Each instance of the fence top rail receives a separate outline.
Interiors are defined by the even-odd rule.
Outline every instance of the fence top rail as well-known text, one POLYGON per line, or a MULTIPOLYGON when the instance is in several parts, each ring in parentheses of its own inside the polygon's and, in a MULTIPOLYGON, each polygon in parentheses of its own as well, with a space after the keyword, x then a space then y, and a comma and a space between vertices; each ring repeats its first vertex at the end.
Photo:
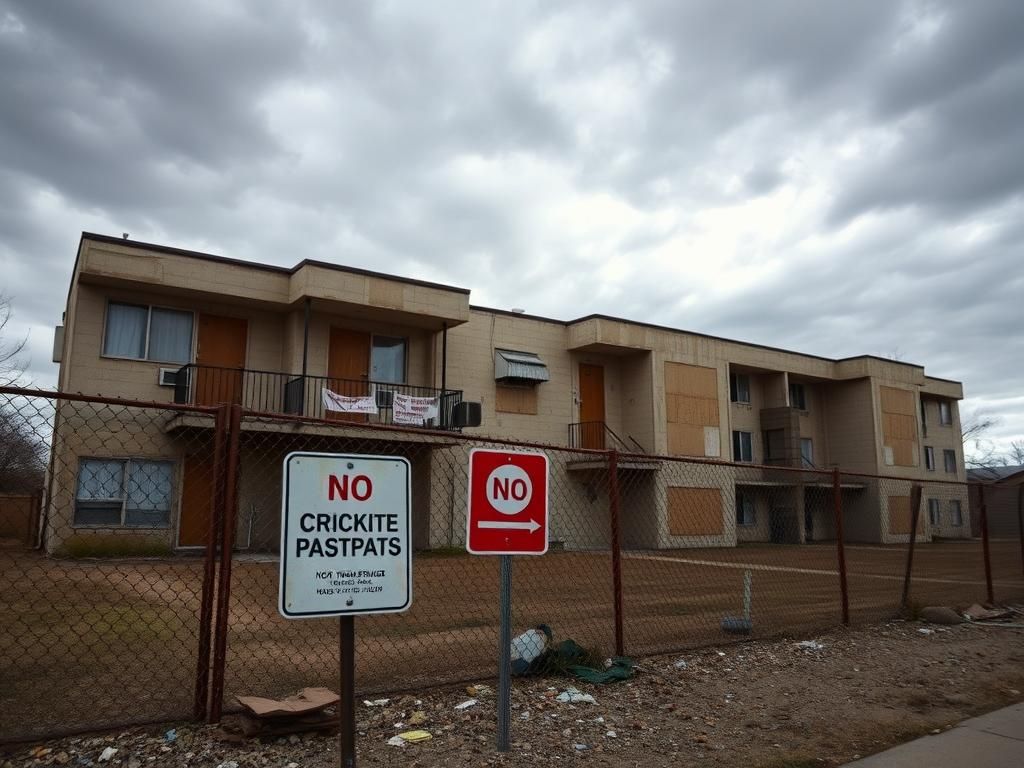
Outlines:
POLYGON ((449 442, 474 443, 484 443, 501 446, 588 455, 602 458, 607 457, 609 451, 601 449, 572 448, 565 446, 548 443, 524 441, 480 435, 467 435, 456 432, 418 427, 410 427, 364 422, 349 422, 289 414, 265 412, 243 408, 242 417, 323 426, 353 428, 364 431, 415 436, 442 438, 449 442))
POLYGON ((215 414, 219 408, 215 406, 200 406, 166 402, 130 399, 54 391, 5 386, 0 386, 0 395, 8 395, 17 397, 36 398, 74 402, 80 402, 141 408, 179 411, 209 415, 215 414))

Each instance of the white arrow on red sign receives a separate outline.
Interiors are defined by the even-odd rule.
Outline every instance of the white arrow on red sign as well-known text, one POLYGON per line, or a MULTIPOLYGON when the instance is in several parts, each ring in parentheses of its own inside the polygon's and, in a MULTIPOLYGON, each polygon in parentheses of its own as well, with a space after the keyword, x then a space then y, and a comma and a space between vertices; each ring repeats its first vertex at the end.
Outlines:
POLYGON ((488 521, 482 520, 477 522, 477 527, 483 529, 498 529, 521 530, 527 530, 532 533, 541 527, 539 523, 532 519, 526 522, 504 521, 488 521))

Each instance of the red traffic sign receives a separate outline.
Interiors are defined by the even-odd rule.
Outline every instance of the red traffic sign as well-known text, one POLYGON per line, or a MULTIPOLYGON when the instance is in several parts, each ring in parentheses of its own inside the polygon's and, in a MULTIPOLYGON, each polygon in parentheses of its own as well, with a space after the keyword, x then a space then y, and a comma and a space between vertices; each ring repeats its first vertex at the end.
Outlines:
POLYGON ((474 554, 513 555, 517 554, 538 555, 546 553, 548 546, 548 460, 546 454, 480 449, 470 451, 467 529, 467 550, 474 554))

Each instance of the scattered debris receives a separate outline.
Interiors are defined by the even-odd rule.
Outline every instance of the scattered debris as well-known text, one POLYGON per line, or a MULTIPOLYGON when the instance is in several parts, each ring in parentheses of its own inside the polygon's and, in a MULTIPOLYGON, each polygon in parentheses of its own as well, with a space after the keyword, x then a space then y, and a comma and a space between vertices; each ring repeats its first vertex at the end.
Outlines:
POLYGON ((248 737, 264 737, 289 735, 309 731, 326 731, 337 727, 338 721, 337 714, 326 710, 339 702, 339 695, 327 688, 303 688, 297 693, 279 700, 250 696, 241 696, 236 698, 244 710, 241 716, 241 732, 248 737))
POLYGON ((574 747, 576 751, 584 751, 588 749, 588 745, 581 743, 575 743, 574 747))
POLYGON ((608 738, 617 738, 617 734, 615 730, 610 730, 606 732, 605 737, 608 738))
POLYGON ((964 616, 973 621, 988 621, 1000 619, 1008 619, 1014 617, 1014 611, 1010 609, 987 609, 978 604, 973 604, 964 612, 964 616))
POLYGON ((918 615, 921 620, 930 623, 948 625, 954 625, 963 623, 963 619, 956 611, 951 608, 943 606, 929 606, 921 609, 918 615))
POLYGON ((408 719, 408 725, 421 725, 425 723, 427 719, 426 712, 422 710, 418 710, 411 713, 408 719))
POLYGON ((805 640, 795 644, 795 647, 805 650, 821 651, 825 648, 824 644, 817 640, 805 640))
POLYGON ((493 691, 490 686, 482 684, 473 685, 467 686, 466 691, 469 696, 474 697, 478 697, 485 694, 489 694, 493 691))
POLYGON ((591 694, 584 693, 574 687, 569 687, 563 692, 559 694, 555 697, 557 701, 564 703, 587 703, 596 704, 596 701, 591 694))
POLYGON ((568 668, 571 673, 584 681, 596 684, 604 684, 628 679, 633 676, 635 665, 634 660, 628 657, 617 657, 608 660, 608 664, 604 670, 598 670, 581 665, 572 665, 568 668))
POLYGON ((177 730, 172 728, 165 733, 164 737, 166 742, 170 743, 176 741, 177 737, 177 730))
POLYGON ((464 710, 471 707, 476 705, 479 703, 477 699, 473 698, 462 702, 454 707, 457 710, 464 710))
POLYGON ((918 628, 917 632, 924 635, 928 635, 935 634, 935 630, 926 628, 918 628))
POLYGON ((674 667, 677 669, 687 669, 687 660, 681 659, 674 663, 674 667))
POLYGON ((368 707, 383 707, 388 705, 390 701, 387 697, 382 699, 370 700, 364 700, 364 705, 368 707))
POLYGON ((408 743, 416 743, 428 740, 432 738, 432 734, 424 730, 411 730, 398 734, 398 738, 399 738, 408 743))
POLYGON ((118 752, 117 748, 110 747, 106 747, 101 753, 98 758, 98 762, 107 762, 118 752))
POLYGON ((551 628, 545 624, 539 624, 534 628, 524 632, 514 638, 511 643, 511 675, 526 675, 539 671, 537 662, 540 660, 553 636, 551 628))
POLYGON ((386 743, 391 746, 402 747, 406 746, 406 741, 397 735, 387 739, 386 743))

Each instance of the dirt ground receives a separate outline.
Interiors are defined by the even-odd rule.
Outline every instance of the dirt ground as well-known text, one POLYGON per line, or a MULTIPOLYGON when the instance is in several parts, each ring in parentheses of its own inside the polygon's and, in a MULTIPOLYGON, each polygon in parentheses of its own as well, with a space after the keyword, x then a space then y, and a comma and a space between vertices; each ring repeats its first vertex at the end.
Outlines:
MULTIPOLYGON (((479 703, 461 711, 454 708, 471 697, 460 687, 424 690, 392 698, 383 706, 358 706, 359 765, 464 766, 556 763, 655 768, 685 764, 786 768, 838 765, 1024 698, 1024 630, 972 625, 946 627, 899 621, 817 635, 822 647, 812 650, 799 647, 794 637, 644 659, 633 680, 605 686, 574 684, 595 697, 596 703, 561 704, 553 697, 574 682, 565 678, 516 680, 513 693, 512 751, 504 756, 494 752, 495 702, 492 691, 477 695, 479 703), (386 741, 406 729, 417 711, 431 737, 428 741, 397 748, 386 741)), ((50 765, 92 765, 107 746, 118 750, 106 764, 138 768, 144 765, 319 768, 338 765, 335 738, 307 735, 269 741, 225 742, 212 726, 179 725, 170 735, 166 725, 94 736, 76 737, 24 745, 0 759, 4 768, 50 765)))
MULTIPOLYGON (((0 741, 149 721, 186 719, 191 712, 197 655, 202 568, 200 560, 61 561, 4 550, 0 560, 0 741)), ((743 575, 752 571, 754 638, 827 630, 841 622, 835 544, 742 546, 738 548, 623 553, 625 652, 637 656, 735 641, 720 631, 721 617, 741 613, 743 575)), ((491 675, 498 619, 496 558, 418 557, 414 567, 414 603, 408 614, 357 619, 359 688, 362 694, 417 688, 491 675)), ((335 685, 337 659, 337 624, 331 620, 286 621, 276 614, 277 565, 275 561, 241 558, 234 563, 224 704, 231 707, 237 694, 278 696, 308 685, 335 685)), ((608 656, 614 651, 613 599, 610 554, 573 552, 517 559, 514 569, 514 622, 517 629, 547 622, 561 639, 571 638, 608 656)), ((913 598, 916 603, 967 605, 985 598, 984 568, 979 541, 919 544, 915 558, 913 598)), ((906 555, 904 547, 847 545, 851 616, 856 625, 896 615, 906 555)), ((998 600, 1024 599, 1018 542, 992 544, 994 589, 998 600)))

